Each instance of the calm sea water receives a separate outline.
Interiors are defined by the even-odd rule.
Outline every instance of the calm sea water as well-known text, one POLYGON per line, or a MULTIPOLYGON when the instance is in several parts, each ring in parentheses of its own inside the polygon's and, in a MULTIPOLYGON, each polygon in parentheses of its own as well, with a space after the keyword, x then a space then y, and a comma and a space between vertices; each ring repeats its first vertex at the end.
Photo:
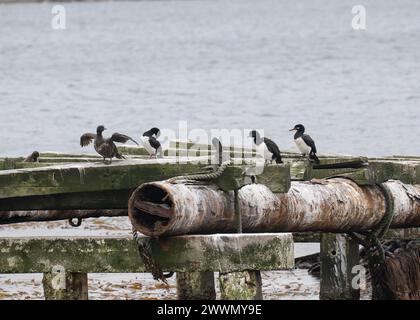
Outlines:
POLYGON ((178 128, 178 120, 188 120, 189 128, 261 128, 284 149, 294 149, 291 135, 287 130, 302 121, 316 141, 320 152, 375 155, 403 154, 420 155, 420 34, 420 1, 400 0, 363 1, 367 11, 367 31, 355 31, 351 27, 353 1, 318 0, 306 1, 286 0, 153 1, 88 3, 66 3, 67 25, 66 30, 52 30, 51 25, 53 3, 0 5, 0 155, 24 155, 35 149, 79 152, 78 139, 81 133, 94 130, 98 124, 104 124, 112 131, 121 131, 136 137, 152 126, 171 129, 178 128))

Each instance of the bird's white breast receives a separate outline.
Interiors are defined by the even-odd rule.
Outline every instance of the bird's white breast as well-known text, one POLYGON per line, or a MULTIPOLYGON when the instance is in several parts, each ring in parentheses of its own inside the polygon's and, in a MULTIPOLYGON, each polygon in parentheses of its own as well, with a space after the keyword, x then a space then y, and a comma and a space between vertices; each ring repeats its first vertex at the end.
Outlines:
POLYGON ((269 151, 266 144, 264 143, 260 143, 262 144, 256 145, 256 152, 262 157, 266 160, 272 160, 273 153, 269 151))
POLYGON ((149 137, 145 136, 142 136, 141 139, 141 141, 144 147, 149 154, 154 155, 156 152, 155 148, 152 147, 149 140, 149 137))
POLYGON ((311 149, 300 136, 299 138, 298 138, 294 140, 297 147, 302 154, 309 155, 311 149))

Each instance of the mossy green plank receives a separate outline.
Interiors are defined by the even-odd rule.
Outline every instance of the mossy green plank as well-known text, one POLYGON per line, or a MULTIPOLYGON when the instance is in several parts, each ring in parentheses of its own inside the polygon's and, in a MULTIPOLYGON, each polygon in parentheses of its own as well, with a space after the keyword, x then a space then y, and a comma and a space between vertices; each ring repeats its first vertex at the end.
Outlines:
MULTIPOLYGON (((278 270, 294 268, 293 241, 291 234, 218 234, 209 235, 183 236, 159 239, 144 237, 140 240, 147 242, 154 258, 164 271, 186 272, 191 271, 214 271, 227 272, 249 270, 278 270)), ((146 272, 144 265, 139 255, 137 246, 131 237, 70 237, 0 238, 0 273, 39 273, 50 272, 53 266, 61 266, 68 272, 90 272, 94 273, 133 272, 146 272)))
POLYGON ((419 164, 411 162, 382 161, 370 161, 369 164, 370 167, 373 171, 376 178, 380 181, 395 180, 399 180, 405 183, 410 184, 414 184, 418 183, 419 173, 419 164))
POLYGON ((44 152, 40 152, 40 157, 43 158, 87 158, 101 159, 103 158, 96 154, 81 154, 83 153, 77 154, 66 153, 50 151, 46 151, 44 152))
POLYGON ((178 175, 197 172, 201 167, 200 165, 188 163, 160 163, 156 161, 134 160, 114 162, 111 166, 99 163, 74 164, 41 168, 0 171, 0 198, 18 197, 64 193, 127 189, 134 188, 145 182, 163 180, 178 175))
POLYGON ((144 147, 130 146, 118 146, 118 149, 121 154, 126 155, 134 155, 145 156, 149 156, 149 154, 145 148, 144 147))
POLYGON ((40 157, 38 162, 42 164, 47 163, 49 164, 54 163, 58 163, 56 164, 63 163, 71 163, 86 162, 90 162, 92 163, 97 162, 101 162, 103 158, 83 157, 40 157))
POLYGON ((291 176, 290 165, 286 164, 271 164, 265 166, 262 173, 256 176, 256 183, 263 184, 269 188, 273 193, 286 193, 289 191, 291 184, 291 176))

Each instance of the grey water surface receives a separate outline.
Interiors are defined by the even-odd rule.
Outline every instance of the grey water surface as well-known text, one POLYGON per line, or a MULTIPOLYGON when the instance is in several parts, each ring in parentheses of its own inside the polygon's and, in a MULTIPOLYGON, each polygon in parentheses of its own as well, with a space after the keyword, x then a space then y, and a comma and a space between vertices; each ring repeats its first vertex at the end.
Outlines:
POLYGON ((188 121, 189 129, 236 128, 260 128, 283 149, 294 149, 291 133, 287 131, 296 123, 303 122, 317 143, 319 151, 360 155, 420 154, 420 34, 420 1, 363 0, 367 13, 367 29, 356 31, 351 28, 353 1, 315 0, 310 1, 282 0, 241 0, 181 1, 98 2, 64 3, 66 11, 66 30, 54 30, 51 25, 53 3, 16 4, 0 5, 0 156, 26 155, 35 149, 69 152, 81 152, 78 140, 82 133, 95 130, 97 124, 105 124, 111 131, 120 131, 138 138, 141 133, 153 126, 176 130, 179 120, 188 121))

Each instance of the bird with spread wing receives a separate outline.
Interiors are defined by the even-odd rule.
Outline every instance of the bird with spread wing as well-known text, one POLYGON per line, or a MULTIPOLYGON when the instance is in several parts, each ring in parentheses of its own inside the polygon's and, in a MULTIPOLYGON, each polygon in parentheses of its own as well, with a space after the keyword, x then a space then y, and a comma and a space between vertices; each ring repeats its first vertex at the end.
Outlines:
POLYGON ((130 137, 126 135, 118 133, 114 133, 110 138, 103 138, 103 131, 107 129, 103 125, 97 126, 97 133, 87 133, 83 134, 80 138, 80 144, 82 148, 88 145, 93 141, 96 152, 103 157, 104 164, 107 164, 106 159, 109 158, 110 160, 108 164, 112 163, 112 158, 125 159, 125 157, 121 154, 119 152, 114 142, 125 143, 130 140, 139 145, 136 141, 130 137))

